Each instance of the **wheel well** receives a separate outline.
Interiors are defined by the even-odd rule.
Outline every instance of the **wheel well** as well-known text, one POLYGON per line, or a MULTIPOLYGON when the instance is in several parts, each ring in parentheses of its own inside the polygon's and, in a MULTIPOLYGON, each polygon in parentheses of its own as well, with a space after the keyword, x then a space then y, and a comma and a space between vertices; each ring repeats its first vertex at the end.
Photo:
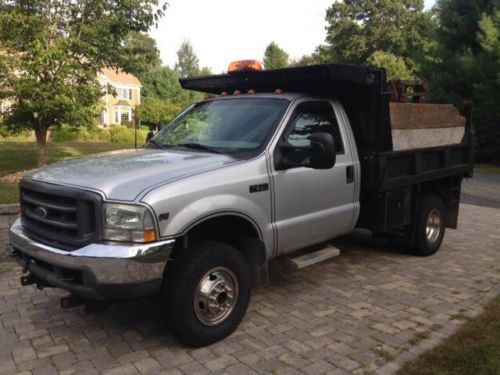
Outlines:
POLYGON ((234 215, 225 215, 208 219, 190 228, 186 234, 187 242, 198 242, 202 240, 214 240, 224 242, 236 247, 238 247, 239 240, 244 237, 249 237, 260 238, 260 234, 253 223, 247 219, 234 215))
POLYGON ((460 195, 462 176, 453 176, 421 184, 420 194, 431 195, 436 195, 443 201, 446 211, 446 226, 450 228, 456 228, 457 226, 459 205, 460 201, 460 195))
POLYGON ((197 224, 192 227, 181 237, 176 241, 176 245, 171 257, 175 263, 176 254, 190 247, 190 244, 208 240, 224 242, 234 247, 244 255, 251 269, 253 275, 254 281, 257 285, 265 285, 268 281, 266 248, 258 229, 250 220, 237 215, 225 215, 210 218, 197 224))

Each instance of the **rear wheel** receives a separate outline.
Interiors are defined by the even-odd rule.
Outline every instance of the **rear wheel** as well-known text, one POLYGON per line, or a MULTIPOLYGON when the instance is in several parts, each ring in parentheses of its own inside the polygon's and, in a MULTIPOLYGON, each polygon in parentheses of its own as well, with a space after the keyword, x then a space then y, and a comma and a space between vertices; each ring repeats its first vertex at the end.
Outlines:
POLYGON ((161 296, 162 309, 165 315, 166 321, 172 332, 183 342, 196 347, 208 345, 229 335, 235 330, 241 321, 247 309, 251 292, 251 274, 245 258, 233 247, 224 243, 212 241, 206 241, 197 244, 179 254, 167 270, 164 287, 161 296))
POLYGON ((425 195, 420 199, 419 206, 419 211, 416 224, 415 241, 413 248, 415 254, 423 256, 427 256, 435 254, 439 249, 443 240, 445 232, 445 207, 441 198, 434 195, 425 195))

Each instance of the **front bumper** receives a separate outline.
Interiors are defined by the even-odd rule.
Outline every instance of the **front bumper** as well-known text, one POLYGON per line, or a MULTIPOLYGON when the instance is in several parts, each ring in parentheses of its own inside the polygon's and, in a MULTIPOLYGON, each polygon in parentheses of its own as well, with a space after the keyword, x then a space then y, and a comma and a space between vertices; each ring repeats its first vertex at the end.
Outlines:
POLYGON ((32 240, 28 236, 23 227, 20 218, 14 222, 10 230, 10 240, 13 250, 13 255, 23 267, 23 272, 30 272, 38 280, 47 285, 64 289, 72 293, 86 298, 99 299, 132 298, 155 294, 160 289, 165 267, 175 243, 174 239, 145 244, 105 243, 99 243, 91 244, 73 251, 67 251, 55 248, 32 240))

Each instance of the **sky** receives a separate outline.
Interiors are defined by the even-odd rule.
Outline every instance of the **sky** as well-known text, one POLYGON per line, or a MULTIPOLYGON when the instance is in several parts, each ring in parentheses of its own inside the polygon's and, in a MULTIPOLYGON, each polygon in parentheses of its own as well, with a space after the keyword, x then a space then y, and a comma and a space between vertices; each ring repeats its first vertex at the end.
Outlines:
MULTIPOLYGON (((314 51, 315 47, 324 42, 326 32, 325 11, 332 4, 333 0, 214 0, 210 1, 198 0, 168 0, 169 5, 165 15, 161 20, 157 28, 150 31, 150 35, 155 38, 164 64, 173 67, 177 58, 176 52, 183 41, 190 41, 202 67, 208 67, 215 73, 225 72, 230 62, 242 59, 253 59, 262 60, 265 48, 270 42, 274 41, 289 54, 291 58, 299 58, 314 51)), ((425 0, 426 8, 432 7, 436 0, 425 0)))

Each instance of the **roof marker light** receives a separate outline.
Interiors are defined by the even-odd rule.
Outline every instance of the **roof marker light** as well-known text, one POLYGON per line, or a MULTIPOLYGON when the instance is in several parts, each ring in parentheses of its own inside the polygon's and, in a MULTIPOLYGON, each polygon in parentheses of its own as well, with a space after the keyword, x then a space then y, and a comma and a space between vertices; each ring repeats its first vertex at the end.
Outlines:
POLYGON ((274 92, 274 94, 279 95, 283 94, 283 90, 278 88, 278 90, 277 88, 274 92))

